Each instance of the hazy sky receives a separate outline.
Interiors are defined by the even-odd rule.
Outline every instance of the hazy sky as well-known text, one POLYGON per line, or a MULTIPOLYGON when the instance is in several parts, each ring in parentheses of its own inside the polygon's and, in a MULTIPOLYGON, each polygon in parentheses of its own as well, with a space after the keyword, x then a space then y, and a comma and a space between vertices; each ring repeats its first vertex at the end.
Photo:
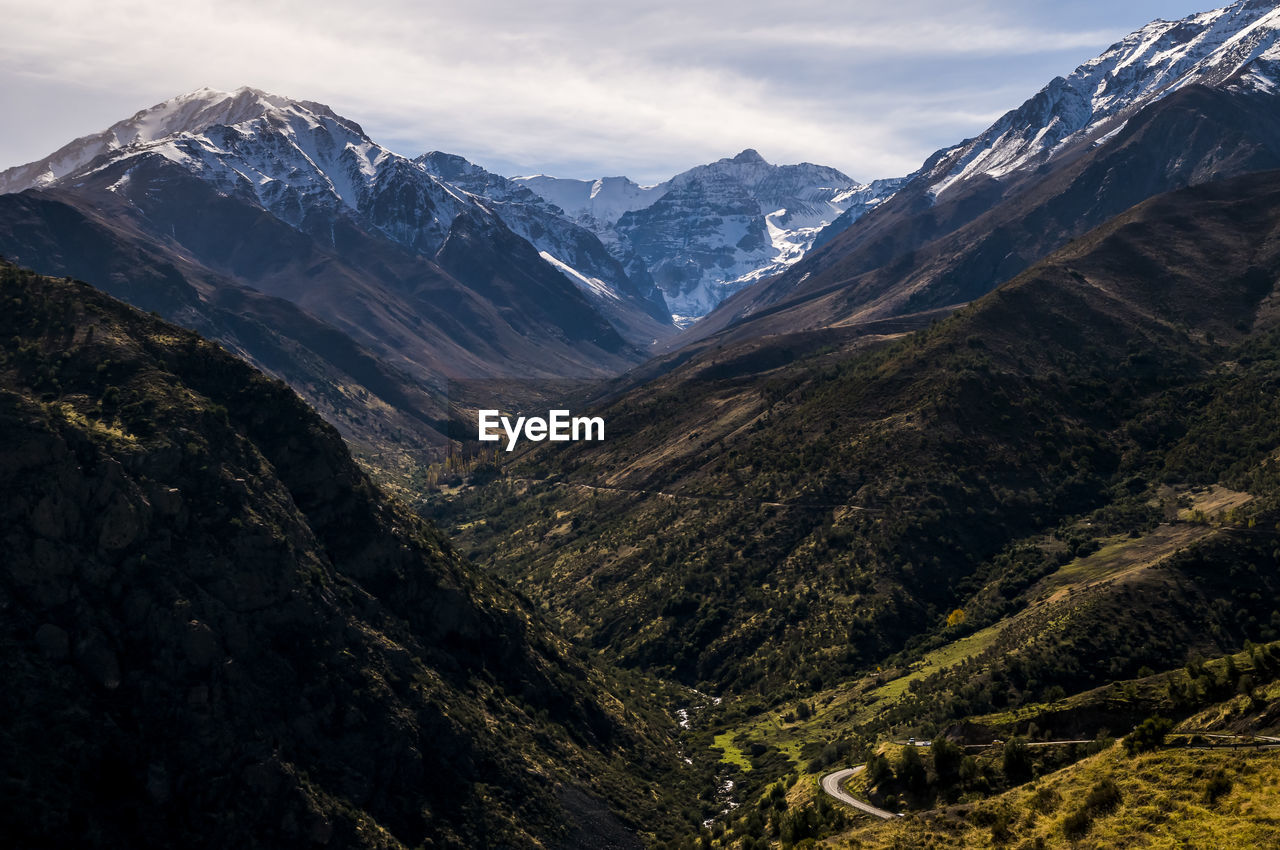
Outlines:
POLYGON ((460 154, 499 173, 590 177, 621 174, 653 182, 691 166, 753 147, 773 163, 808 161, 832 165, 861 180, 908 174, 932 151, 975 134, 1040 88, 1153 18, 1177 18, 1224 3, 1169 0, 1081 0, 1071 3, 1018 0, 896 0, 892 3, 851 0, 656 0, 626 5, 597 0, 468 0, 459 3, 436 0, 57 0, 51 3, 0 0, 5 47, 0 56, 0 169, 29 161, 160 101, 203 86, 228 89, 249 85, 283 95, 327 103, 392 150, 411 156, 434 149, 460 154))

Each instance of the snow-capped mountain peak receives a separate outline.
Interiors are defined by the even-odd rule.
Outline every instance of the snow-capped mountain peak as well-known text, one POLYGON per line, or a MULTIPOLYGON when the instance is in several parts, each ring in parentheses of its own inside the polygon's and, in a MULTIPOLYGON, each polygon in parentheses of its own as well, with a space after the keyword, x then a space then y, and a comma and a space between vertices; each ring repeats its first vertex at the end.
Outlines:
POLYGON ((43 160, 0 173, 0 193, 78 181, 106 171, 121 175, 106 188, 126 198, 134 191, 129 177, 137 165, 163 159, 213 185, 219 192, 252 202, 299 229, 316 211, 353 216, 401 244, 430 255, 440 247, 456 217, 468 209, 482 220, 493 217, 473 198, 430 175, 409 160, 378 145, 356 124, 321 104, 282 97, 245 86, 231 93, 205 88, 158 104, 91 136, 78 139, 43 160))
POLYGON ((934 156, 931 191, 935 197, 962 180, 981 175, 998 178, 1053 157, 1067 143, 1086 134, 1114 134, 1134 111, 1185 86, 1234 84, 1269 90, 1280 77, 1274 70, 1280 61, 1280 9, 1270 0, 1241 0, 1228 6, 1175 21, 1157 20, 1134 32, 1067 76, 1056 78, 1017 109, 1006 114, 978 137, 934 156))
POLYGON ((630 211, 643 208, 657 201, 666 191, 667 183, 650 186, 642 186, 623 176, 606 177, 593 180, 585 180, 538 175, 512 178, 516 182, 528 188, 550 203, 562 209, 573 221, 594 231, 605 241, 609 241, 607 234, 622 215, 630 211))
MULTIPOLYGON (((0 187, 8 192, 50 185, 113 195, 142 211, 153 205, 151 187, 197 179, 220 194, 257 207, 335 250, 347 224, 385 237, 423 256, 436 259, 454 234, 452 258, 462 244, 476 241, 478 250, 521 254, 515 243, 529 242, 523 261, 540 267, 539 252, 548 266, 535 274, 559 274, 590 298, 608 302, 601 314, 630 338, 647 344, 670 329, 670 314, 642 263, 635 274, 610 255, 594 234, 566 220, 562 212, 525 187, 475 166, 461 157, 436 152, 411 160, 376 144, 360 126, 321 104, 291 99, 246 87, 230 93, 204 88, 141 111, 98 134, 79 139, 44 160, 0 174, 0 187)), ((172 188, 163 188, 163 197, 175 197, 172 188)))
POLYGON ((811 248, 819 232, 841 216, 848 222, 890 197, 902 181, 883 181, 867 187, 835 169, 808 163, 780 166, 770 164, 758 151, 749 148, 735 155, 687 170, 656 186, 643 187, 622 176, 589 181, 536 176, 516 179, 582 225, 595 231, 616 256, 637 254, 657 282, 674 314, 687 321, 703 316, 732 293, 799 260, 811 248))
POLYGON ((612 301, 628 301, 665 326, 670 321, 665 302, 643 264, 632 255, 611 256, 594 232, 569 219, 561 208, 537 194, 524 183, 497 175, 457 155, 433 151, 416 158, 414 162, 426 172, 480 200, 512 230, 538 249, 542 257, 590 297, 612 301))
POLYGON ((76 139, 44 159, 0 173, 0 193, 14 192, 29 188, 45 186, 86 166, 99 156, 151 143, 182 134, 200 134, 217 125, 233 126, 273 113, 279 116, 292 112, 298 115, 309 114, 314 121, 322 117, 343 123, 354 134, 363 136, 363 131, 353 122, 345 121, 320 104, 294 101, 246 86, 231 92, 205 88, 167 100, 120 121, 101 132, 76 139))
POLYGON ((291 226, 337 248, 335 224, 344 217, 429 257, 442 249, 458 217, 519 235, 590 298, 621 301, 663 326, 672 312, 699 318, 731 293, 800 259, 822 230, 841 215, 848 221, 890 196, 897 185, 863 186, 838 170, 811 164, 773 166, 754 148, 686 171, 662 183, 644 187, 623 176, 571 181, 542 176, 506 179, 449 153, 431 152, 411 161, 380 146, 357 124, 320 105, 244 87, 232 92, 204 88, 145 109, 97 134, 78 139, 43 160, 0 173, 0 193, 58 185, 109 192, 136 206, 146 206, 147 184, 163 170, 197 178, 225 195, 260 207, 291 226))

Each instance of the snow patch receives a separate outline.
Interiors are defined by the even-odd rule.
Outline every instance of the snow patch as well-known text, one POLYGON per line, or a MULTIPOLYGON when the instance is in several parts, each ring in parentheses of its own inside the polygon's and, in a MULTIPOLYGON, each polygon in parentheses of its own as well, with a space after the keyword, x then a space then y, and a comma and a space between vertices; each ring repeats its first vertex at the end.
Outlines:
POLYGON ((1127 125, 1128 119, 1120 122, 1116 127, 1097 138, 1094 142, 1094 146, 1101 146, 1105 144, 1122 131, 1127 125))
POLYGON ((584 275, 545 251, 540 251, 540 256, 567 277, 572 282, 585 292, 597 297, 621 300, 618 294, 602 280, 584 275))

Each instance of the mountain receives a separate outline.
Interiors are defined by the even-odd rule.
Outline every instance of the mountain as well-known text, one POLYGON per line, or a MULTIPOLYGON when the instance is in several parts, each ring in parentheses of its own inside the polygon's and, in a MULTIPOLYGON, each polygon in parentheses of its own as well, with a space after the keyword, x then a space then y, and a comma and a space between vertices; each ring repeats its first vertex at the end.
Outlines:
POLYGON ((978 297, 1066 243, 1147 197, 1184 186, 1280 166, 1280 124, 1276 119, 1274 78, 1280 13, 1270 3, 1242 2, 1176 22, 1158 21, 1129 36, 1064 78, 1059 78, 976 137, 934 154, 894 197, 832 238, 777 278, 739 295, 694 331, 703 338, 722 332, 739 337, 854 323, 956 305, 978 297))
POLYGON ((129 216, 105 214, 52 190, 0 196, 0 242, 29 265, 53 275, 96 280, 108 294, 201 333, 265 372, 285 381, 342 433, 354 450, 396 479, 407 480, 418 466, 446 456, 449 434, 450 398, 384 361, 337 328, 318 319, 290 301, 266 295, 158 245, 153 238, 133 225, 129 216))
MULTIPOLYGON (((411 163, 374 144, 358 125, 316 102, 295 101, 245 87, 232 93, 202 89, 144 110, 99 134, 75 140, 43 160, 0 173, 0 190, 11 192, 59 185, 91 165, 90 175, 122 162, 132 165, 158 157, 179 166, 231 196, 245 199, 297 228, 324 237, 333 214, 352 213, 401 244, 433 254, 445 240, 453 220, 465 211, 483 216, 472 203, 426 175, 416 177, 411 163)), ((124 195, 130 181, 126 167, 111 190, 124 195)))
POLYGON ((694 168, 655 186, 642 187, 622 176, 589 181, 538 176, 514 178, 580 224, 595 231, 616 256, 638 255, 663 292, 673 313, 686 323, 706 314, 727 296, 798 261, 812 245, 820 231, 838 219, 850 221, 885 201, 901 184, 902 180, 884 180, 863 186, 835 169, 809 164, 778 166, 767 163, 755 150, 746 150, 734 157, 694 168))
MULTIPOLYGON (((204 89, 145 110, 98 135, 79 139, 42 161, 4 172, 0 184, 6 190, 58 191, 63 202, 129 219, 132 229, 148 235, 155 249, 198 263, 214 273, 298 305, 414 378, 441 386, 446 379, 587 377, 620 370, 642 358, 643 350, 625 341, 569 273, 547 261, 482 202, 373 142, 358 125, 320 104, 287 99, 246 88, 230 94, 204 89)), ((618 299, 615 314, 636 313, 635 324, 659 328, 649 306, 618 299)), ((22 259, 23 244, 2 244, 0 252, 22 259)))
POLYGON ((245 88, 231 95, 207 87, 138 112, 129 119, 118 122, 103 132, 75 140, 44 159, 0 172, 0 194, 47 186, 87 165, 98 157, 115 153, 132 146, 148 144, 185 132, 197 132, 215 125, 230 126, 259 117, 263 113, 262 93, 245 88))
POLYGON ((935 198, 953 186, 980 175, 997 178, 1053 160, 1074 136, 1118 133, 1132 112, 1188 86, 1220 87, 1227 85, 1268 92, 1274 89, 1280 50, 1276 36, 1280 26, 1280 10, 1266 0, 1242 0, 1224 8, 1173 21, 1157 20, 1133 33, 1064 78, 1056 78, 1018 109, 1010 112, 977 137, 939 155, 939 160, 925 177, 935 198))
MULTIPOLYGON (((1276 281, 1280 279, 1280 172, 1265 172, 1161 195, 1110 220, 945 321, 910 336, 888 322, 733 342, 691 353, 663 374, 637 386, 626 382, 595 411, 608 422, 610 440, 528 452, 514 461, 503 480, 437 507, 473 556, 555 610, 567 629, 629 665, 662 671, 705 690, 745 694, 806 693, 872 669, 934 629, 956 608, 994 611, 1048 568, 1059 543, 1142 532, 1191 489, 1216 485, 1266 501, 1275 497, 1276 408, 1264 387, 1273 380, 1277 349, 1276 281), (993 582, 1009 591, 979 598, 980 587, 993 582)), ((1271 597, 1222 579, 1222 568, 1205 567, 1195 592, 1224 603, 1189 603, 1139 651, 1131 644, 1116 675, 1158 665, 1211 639, 1224 649, 1236 648, 1270 617, 1271 597)), ((1099 642, 1073 664, 1045 664, 1067 686, 1095 685, 1134 630, 1101 628, 1130 615, 1109 602, 1070 624, 1099 642)), ((1272 559, 1257 581, 1280 582, 1272 559)), ((1256 541, 1269 554, 1274 532, 1256 541)), ((1231 564, 1230 547, 1212 563, 1231 564)))
POLYGON ((6 309, 0 317, 0 481, 9 495, 0 510, 7 557, 0 571, 0 662, 6 677, 0 733, 0 829, 14 846, 633 847, 672 821, 651 793, 683 769, 670 739, 675 723, 630 697, 556 638, 516 598, 463 561, 434 529, 376 489, 352 461, 338 435, 289 390, 208 342, 67 279, 44 278, 3 263, 0 278, 6 309))
POLYGON ((546 201, 524 185, 487 171, 457 155, 431 152, 414 159, 415 163, 447 184, 477 197, 513 231, 534 246, 547 261, 558 268, 596 302, 598 308, 632 342, 646 344, 672 334, 671 316, 662 295, 641 262, 633 256, 612 257, 593 232, 568 220, 562 210, 546 201), (652 321, 639 323, 637 315, 649 317, 652 321), (629 309, 614 309, 626 305, 629 309))
POLYGON ((667 182, 643 187, 623 175, 589 180, 536 175, 525 177, 514 177, 514 181, 525 186, 550 203, 561 209, 572 219, 604 236, 611 233, 613 225, 627 212, 647 207, 658 200, 667 190, 667 182))

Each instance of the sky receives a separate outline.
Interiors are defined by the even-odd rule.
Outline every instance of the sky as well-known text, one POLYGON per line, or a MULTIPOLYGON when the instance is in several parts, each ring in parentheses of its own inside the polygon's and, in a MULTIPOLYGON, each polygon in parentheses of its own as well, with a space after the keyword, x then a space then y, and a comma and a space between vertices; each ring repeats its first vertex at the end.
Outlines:
POLYGON ((896 0, 891 4, 853 0, 651 0, 633 5, 596 0, 468 0, 462 3, 433 0, 63 0, 48 4, 0 0, 6 47, 0 55, 0 169, 41 158, 76 137, 97 131, 148 106, 203 86, 229 90, 245 85, 326 105, 360 124, 375 141, 410 157, 433 149, 457 153, 497 173, 591 178, 624 174, 646 184, 751 147, 774 163, 810 162, 831 165, 862 181, 909 174, 933 151, 971 137, 1042 87, 1154 18, 1175 19, 1224 4, 1225 0, 1080 0, 1070 3, 1029 0, 896 0))

